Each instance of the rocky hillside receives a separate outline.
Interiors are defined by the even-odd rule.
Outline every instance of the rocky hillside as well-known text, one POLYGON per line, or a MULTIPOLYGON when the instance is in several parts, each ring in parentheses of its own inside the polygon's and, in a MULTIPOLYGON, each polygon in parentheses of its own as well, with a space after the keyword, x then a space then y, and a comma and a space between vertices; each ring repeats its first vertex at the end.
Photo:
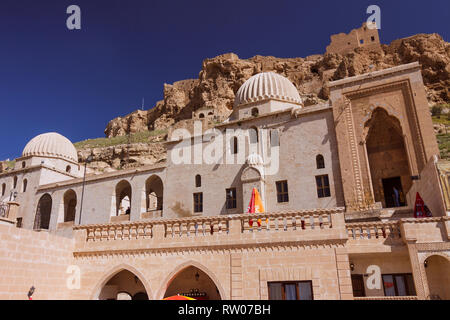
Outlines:
MULTIPOLYGON (((227 118, 231 112, 236 92, 247 79, 260 72, 273 71, 286 77, 294 83, 303 99, 306 107, 328 99, 327 82, 386 68, 417 61, 422 65, 422 72, 430 106, 450 103, 450 43, 446 42, 437 34, 419 34, 414 36, 393 41, 390 45, 382 45, 383 53, 371 52, 361 48, 345 55, 334 54, 314 55, 303 58, 278 58, 270 56, 256 56, 249 59, 240 59, 236 54, 230 53, 204 60, 198 78, 179 81, 172 84, 164 84, 164 100, 157 102, 155 106, 149 110, 138 110, 126 116, 113 119, 108 124, 105 130, 107 146, 84 143, 77 144, 80 161, 83 162, 89 154, 94 154, 94 161, 89 167, 99 171, 131 167, 164 161, 165 151, 162 141, 164 136, 151 134, 164 132, 179 121, 192 118, 192 112, 201 108, 214 108, 219 121, 227 118), (114 143, 114 139, 128 135, 134 137, 143 132, 151 132, 146 138, 133 143, 114 143)), ((438 141, 448 141, 446 134, 438 141)))
POLYGON ((416 61, 422 65, 422 72, 428 95, 430 105, 446 103, 450 103, 450 43, 446 42, 437 34, 419 34, 411 37, 397 40, 388 45, 382 45, 383 53, 370 52, 363 49, 358 49, 344 56, 337 54, 314 55, 303 58, 293 58, 287 59, 268 56, 256 56, 249 59, 241 59, 236 55, 231 53, 204 60, 199 75, 199 79, 184 80, 164 85, 164 100, 157 102, 154 107, 146 111, 136 111, 124 117, 120 117, 110 121, 105 130, 106 137, 113 137, 146 130, 155 130, 165 129, 177 121, 190 118, 193 111, 202 108, 215 108, 219 118, 224 119, 229 115, 233 105, 235 93, 244 82, 254 74, 267 71, 274 71, 290 79, 296 87, 304 100, 306 106, 328 99, 327 82, 416 61))

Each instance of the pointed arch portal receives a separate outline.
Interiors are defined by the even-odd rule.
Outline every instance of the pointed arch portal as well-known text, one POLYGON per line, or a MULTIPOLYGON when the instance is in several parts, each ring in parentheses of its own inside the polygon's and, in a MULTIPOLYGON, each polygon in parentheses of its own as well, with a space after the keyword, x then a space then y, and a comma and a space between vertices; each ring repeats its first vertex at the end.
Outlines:
POLYGON ((224 299, 221 288, 219 288, 217 284, 217 279, 213 280, 208 274, 210 272, 205 271, 198 267, 191 264, 186 266, 181 267, 179 271, 173 274, 167 284, 163 297, 164 298, 177 295, 183 295, 191 297, 197 300, 220 300, 224 299))
POLYGON ((98 295, 97 300, 148 300, 149 298, 145 286, 138 276, 134 273, 126 269, 123 269, 112 275, 102 286, 98 295))
POLYGON ((410 168, 401 125, 398 119, 389 115, 383 108, 378 108, 374 110, 371 118, 364 126, 369 129, 366 141, 367 154, 369 165, 375 202, 381 202, 384 208, 398 207, 406 205, 406 195, 412 184, 410 168))

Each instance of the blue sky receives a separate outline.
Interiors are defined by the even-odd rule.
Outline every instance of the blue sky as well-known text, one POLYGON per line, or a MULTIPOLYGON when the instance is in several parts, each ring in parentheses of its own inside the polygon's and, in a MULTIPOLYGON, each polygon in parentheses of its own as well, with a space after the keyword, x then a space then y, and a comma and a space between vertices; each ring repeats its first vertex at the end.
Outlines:
POLYGON ((381 25, 380 36, 383 43, 420 33, 438 33, 448 42, 450 37, 450 0, 373 1, 357 0, 328 1, 246 0, 210 1, 78 0, 56 0, 52 1, 30 0, 0 0, 0 159, 19 157, 26 143, 37 134, 52 131, 59 132, 74 142, 90 138, 104 137, 103 131, 109 120, 140 108, 142 98, 145 98, 145 107, 149 108, 163 98, 163 84, 190 78, 197 78, 203 59, 232 51, 242 58, 248 58, 258 54, 282 57, 300 57, 324 53, 331 34, 350 31, 367 19, 366 8, 373 3, 381 7, 381 25), (81 9, 81 30, 69 31, 66 27, 66 7, 76 3, 81 9))

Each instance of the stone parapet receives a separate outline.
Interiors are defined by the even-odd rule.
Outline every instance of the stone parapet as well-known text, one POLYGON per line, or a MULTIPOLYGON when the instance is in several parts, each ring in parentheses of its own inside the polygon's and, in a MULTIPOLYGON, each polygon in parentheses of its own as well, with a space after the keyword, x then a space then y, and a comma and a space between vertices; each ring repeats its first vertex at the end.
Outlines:
POLYGON ((272 245, 276 243, 310 244, 317 243, 339 243, 347 239, 344 227, 343 208, 334 208, 332 209, 309 210, 273 213, 229 215, 175 219, 156 219, 144 221, 78 226, 74 227, 77 243, 75 252, 86 253, 128 250, 187 250, 191 248, 224 248, 257 245, 272 245))

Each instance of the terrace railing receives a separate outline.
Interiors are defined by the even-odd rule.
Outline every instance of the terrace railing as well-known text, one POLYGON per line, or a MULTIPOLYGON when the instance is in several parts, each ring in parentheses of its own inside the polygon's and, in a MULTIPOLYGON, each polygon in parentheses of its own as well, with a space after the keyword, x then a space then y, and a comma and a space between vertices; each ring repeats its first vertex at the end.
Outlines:
POLYGON ((129 222, 102 224, 74 226, 74 230, 86 230, 86 242, 98 241, 121 240, 160 238, 187 238, 212 236, 217 235, 263 233, 268 234, 289 231, 299 233, 310 230, 316 231, 333 229, 337 213, 343 219, 344 208, 332 208, 334 209, 290 211, 275 213, 245 214, 195 217, 171 219, 155 219, 129 222), (158 237, 155 233, 159 233, 158 237))
POLYGON ((401 239, 401 233, 400 228, 399 221, 390 221, 388 222, 370 222, 348 223, 346 225, 349 240, 364 240, 387 239, 401 239))

